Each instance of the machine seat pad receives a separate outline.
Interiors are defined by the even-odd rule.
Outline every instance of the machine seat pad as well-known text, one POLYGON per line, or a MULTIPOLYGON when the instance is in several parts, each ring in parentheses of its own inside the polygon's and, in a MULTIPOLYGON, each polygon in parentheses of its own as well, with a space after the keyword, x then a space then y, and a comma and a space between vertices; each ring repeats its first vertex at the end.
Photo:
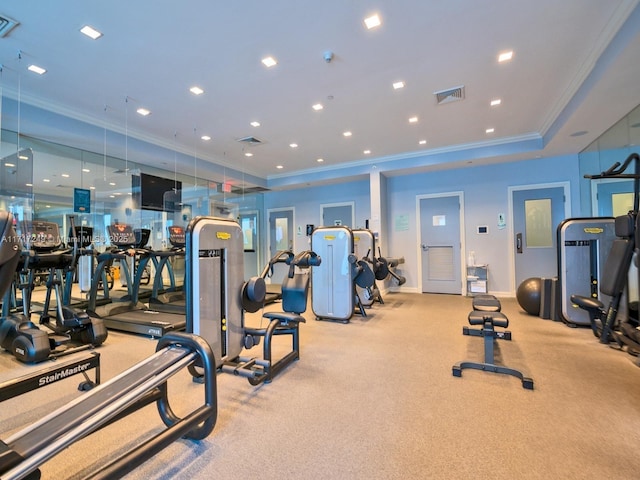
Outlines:
POLYGON ((600 310, 604 308, 604 304, 597 299, 589 297, 574 294, 570 296, 571 303, 585 310, 596 310, 594 311, 600 310))
POLYGON ((472 302, 472 307, 474 311, 475 311, 501 312, 501 304, 499 300, 493 295, 486 294, 484 295, 480 295, 473 297, 472 302))
POLYGON ((483 325, 488 320, 490 320, 492 325, 496 327, 507 328, 509 324, 508 318, 502 313, 498 312, 476 311, 471 311, 468 316, 468 320, 470 325, 483 325))
POLYGON ((278 320, 282 324, 300 323, 300 322, 304 323, 305 321, 304 317, 296 313, 288 312, 265 312, 262 317, 272 320, 278 320))

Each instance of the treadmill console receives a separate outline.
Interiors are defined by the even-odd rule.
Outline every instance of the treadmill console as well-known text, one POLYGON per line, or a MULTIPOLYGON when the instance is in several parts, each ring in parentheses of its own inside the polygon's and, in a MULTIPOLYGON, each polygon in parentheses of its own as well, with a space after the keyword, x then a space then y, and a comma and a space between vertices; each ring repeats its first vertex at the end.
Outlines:
POLYGON ((35 251, 46 252, 52 251, 60 248, 62 244, 60 236, 59 227, 56 223, 43 221, 32 221, 26 223, 26 235, 27 247, 35 251))
POLYGON ((185 246, 185 232, 183 227, 179 226, 168 226, 169 237, 169 241, 173 247, 181 248, 185 246))
POLYGON ((129 247, 133 248, 137 245, 136 236, 131 226, 132 225, 115 223, 107 227, 108 230, 110 243, 114 246, 124 248, 129 247))

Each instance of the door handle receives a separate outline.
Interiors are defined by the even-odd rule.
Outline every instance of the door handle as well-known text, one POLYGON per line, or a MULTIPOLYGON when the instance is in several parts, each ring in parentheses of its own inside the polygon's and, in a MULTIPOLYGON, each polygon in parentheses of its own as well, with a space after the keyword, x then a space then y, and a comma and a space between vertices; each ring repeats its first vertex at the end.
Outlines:
POLYGON ((518 254, 522 254, 523 253, 522 244, 522 233, 517 233, 516 236, 516 251, 518 254))

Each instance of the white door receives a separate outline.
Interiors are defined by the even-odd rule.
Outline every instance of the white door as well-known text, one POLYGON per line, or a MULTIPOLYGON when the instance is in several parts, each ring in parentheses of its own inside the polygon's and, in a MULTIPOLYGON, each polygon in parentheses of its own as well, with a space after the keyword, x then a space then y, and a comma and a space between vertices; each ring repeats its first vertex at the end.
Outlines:
POLYGON ((453 194, 451 195, 419 198, 420 238, 422 293, 439 293, 462 294, 461 255, 461 194, 453 194))
POLYGON ((268 210, 269 234, 269 247, 270 259, 277 251, 288 250, 293 250, 294 246, 294 212, 293 208, 285 208, 287 209, 268 210))
MULTIPOLYGON (((268 210, 267 214, 269 226, 269 260, 278 252, 286 250, 294 250, 294 208, 285 208, 281 209, 268 210)), ((286 269, 274 269, 269 281, 275 284, 282 284, 286 269)))
POLYGON ((247 211, 239 214, 239 221, 243 235, 244 263, 244 274, 247 279, 260 274, 261 270, 260 265, 260 252, 259 247, 260 243, 259 220, 258 211, 247 211))
POLYGON ((515 257, 515 289, 526 279, 532 277, 541 277, 550 278, 558 275, 557 227, 564 219, 569 217, 568 192, 568 185, 558 184, 554 185, 534 185, 515 189, 511 189, 513 237, 515 257))
POLYGON ((330 227, 335 226, 343 226, 351 228, 354 228, 354 205, 353 201, 348 203, 321 205, 321 212, 322 226, 326 226, 330 227))
POLYGON ((592 188, 592 210, 595 216, 602 217, 626 215, 630 211, 634 209, 634 186, 632 180, 610 179, 604 180, 595 180, 591 182, 592 188))

